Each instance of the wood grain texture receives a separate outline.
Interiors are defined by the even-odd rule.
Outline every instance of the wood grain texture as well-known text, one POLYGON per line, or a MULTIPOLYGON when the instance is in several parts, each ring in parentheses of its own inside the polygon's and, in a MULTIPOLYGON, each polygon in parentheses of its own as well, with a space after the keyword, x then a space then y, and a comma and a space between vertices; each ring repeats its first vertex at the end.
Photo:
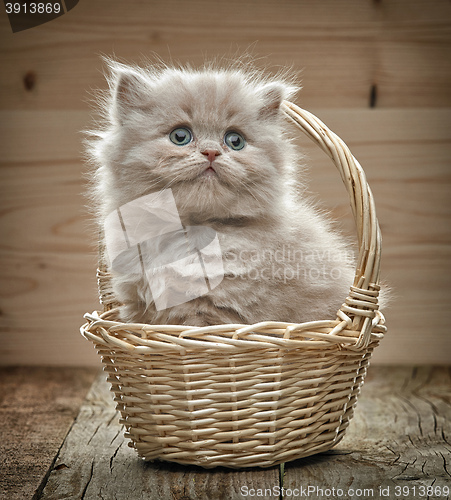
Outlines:
MULTIPOLYGON (((383 237, 382 276, 393 289, 394 301, 386 311, 389 333, 374 354, 374 363, 409 363, 409 358, 415 362, 447 364, 451 358, 451 337, 446 333, 451 316, 448 305, 451 301, 451 232, 450 228, 451 204, 451 110, 443 110, 399 110, 391 112, 379 110, 363 113, 356 110, 317 110, 317 115, 346 142, 364 168, 376 201, 377 212, 383 237)), ((306 151, 312 192, 319 193, 319 201, 325 200, 347 234, 353 235, 353 224, 340 182, 331 174, 329 160, 304 140, 301 147, 306 151)))
POLYGON ((255 54, 266 58, 259 63, 275 66, 286 65, 302 71, 301 77, 304 86, 303 103, 304 107, 369 107, 371 87, 377 86, 377 105, 385 107, 451 106, 451 67, 449 63, 451 44, 451 6, 447 0, 392 0, 388 3, 369 0, 326 0, 319 2, 288 0, 253 0, 245 2, 235 0, 145 1, 99 0, 95 2, 81 2, 68 14, 40 27, 13 35, 4 15, 0 18, 1 53, 0 109, 86 109, 87 90, 105 86, 100 69, 99 54, 114 55, 125 60, 139 62, 155 53, 166 59, 199 64, 207 57, 243 52, 252 47, 255 54), (31 71, 35 76, 35 85, 28 91, 24 79, 31 71))
POLYGON ((80 408, 98 370, 92 369, 66 368, 9 367, 0 369, 0 497, 8 500, 31 499, 37 493, 44 478, 52 466, 53 461, 80 408))
MULTIPOLYGON (((0 168, 0 226, 2 237, 0 244, 1 283, 0 288, 0 335, 3 345, 0 363, 51 364, 95 364, 99 362, 92 348, 78 333, 84 312, 99 308, 95 281, 96 252, 95 231, 90 228, 83 192, 87 187, 83 175, 87 168, 80 158, 81 142, 75 145, 74 137, 80 138, 79 131, 90 125, 89 114, 82 112, 1 112, 2 131, 7 147, 0 168)), ((451 355, 451 338, 446 333, 450 321, 451 237, 449 222, 451 211, 451 182, 450 169, 451 147, 451 110, 319 110, 312 110, 347 143, 364 168, 375 196, 383 237, 382 272, 395 291, 396 300, 387 312, 389 333, 375 353, 374 360, 379 363, 448 363, 451 355)), ((354 235, 354 229, 344 188, 329 159, 306 139, 300 138, 299 145, 305 153, 311 192, 336 217, 347 234, 354 235)))
POLYGON ((105 376, 101 376, 93 386, 79 414, 56 459, 52 472, 40 498, 58 500, 62 498, 70 499, 109 498, 128 500, 178 499, 176 500, 201 499, 233 500, 241 498, 239 491, 242 481, 249 483, 256 482, 270 488, 279 481, 278 467, 267 470, 250 470, 233 474, 224 469, 215 469, 207 472, 203 469, 166 463, 146 463, 139 459, 135 451, 128 447, 122 429, 118 422, 119 417, 114 407, 111 394, 105 381, 105 376))
MULTIPOLYGON (((409 488, 409 494, 398 495, 404 498, 420 498, 419 486, 451 486, 451 444, 450 440, 451 426, 450 414, 451 408, 451 373, 449 368, 403 368, 373 367, 364 385, 356 413, 348 434, 341 444, 334 450, 303 461, 285 465, 284 487, 292 489, 304 485, 341 489, 346 492, 350 487, 354 490, 374 490, 374 498, 384 498, 379 494, 379 486, 390 492, 389 498, 396 498, 395 487, 409 488), (413 486, 418 489, 415 495, 413 486)), ((324 498, 321 494, 314 494, 310 498, 315 499, 324 498)), ((349 496, 345 498, 363 498, 363 495, 349 496)), ((430 495, 429 498, 439 498, 443 495, 430 495)))
MULTIPOLYGON (((266 498, 279 498, 273 493, 275 487, 290 489, 312 486, 323 488, 341 488, 346 494, 340 497, 344 500, 359 498, 348 494, 350 488, 374 489, 374 498, 380 498, 377 494, 379 486, 391 489, 393 499, 395 486, 449 486, 450 482, 451 378, 449 369, 428 367, 412 368, 371 367, 358 403, 355 416, 343 441, 332 451, 286 464, 282 483, 278 468, 267 469, 231 470, 222 469, 206 470, 166 463, 143 463, 126 444, 104 377, 97 378, 81 410, 56 459, 40 498, 45 500, 65 498, 70 499, 114 498, 118 499, 175 499, 179 500, 244 499, 249 490, 268 492, 266 498)), ((309 498, 326 498, 320 495, 310 495, 309 498)))
MULTIPOLYGON (((100 54, 104 54, 139 63, 154 52, 164 59, 199 64, 206 58, 242 52, 250 47, 257 57, 257 64, 274 68, 289 64, 300 73, 303 89, 295 102, 318 115, 335 132, 345 140, 366 171, 376 200, 383 236, 383 274, 395 290, 396 300, 388 311, 389 334, 375 353, 375 363, 448 363, 451 353, 451 338, 447 333, 450 320, 451 244, 450 218, 451 42, 451 3, 447 0, 326 0, 319 2, 292 0, 209 1, 147 0, 81 2, 66 15, 33 29, 12 34, 6 15, 0 15, 0 315, 1 364, 97 364, 93 349, 77 334, 84 312, 98 308, 94 274, 96 265, 95 233, 90 226, 83 195, 86 188, 80 131, 89 128, 91 90, 106 88, 100 54)), ((347 234, 354 235, 346 196, 327 158, 307 141, 300 141, 311 169, 311 190, 340 221, 347 234)))
POLYGON ((4 153, 0 165, 0 229, 1 233, 0 252, 0 335, 3 347, 0 356, 0 364, 86 365, 96 363, 94 352, 87 347, 78 333, 84 311, 98 308, 95 273, 97 262, 97 253, 94 237, 95 231, 90 223, 84 195, 87 186, 83 174, 86 169, 80 158, 81 143, 75 140, 88 121, 86 113, 73 112, 69 116, 63 112, 52 113, 8 112, 0 116, 1 130, 5 142, 4 153))

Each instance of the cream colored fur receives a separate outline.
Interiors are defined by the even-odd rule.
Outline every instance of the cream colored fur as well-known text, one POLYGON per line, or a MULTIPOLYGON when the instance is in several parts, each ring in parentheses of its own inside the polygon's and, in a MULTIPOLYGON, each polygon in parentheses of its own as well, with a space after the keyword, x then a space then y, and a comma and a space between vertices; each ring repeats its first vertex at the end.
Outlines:
POLYGON ((145 280, 135 275, 114 277, 114 287, 117 297, 124 305, 121 312, 123 321, 170 324, 204 325, 226 323, 251 323, 267 320, 294 322, 334 318, 337 310, 344 301, 354 277, 352 254, 345 241, 331 226, 328 220, 303 194, 303 189, 294 179, 298 168, 295 147, 284 132, 287 126, 280 110, 282 100, 292 97, 296 89, 283 79, 269 80, 260 73, 236 68, 217 69, 210 67, 198 70, 175 68, 136 68, 110 62, 110 93, 103 103, 106 119, 105 127, 93 133, 89 142, 89 153, 97 168, 93 178, 99 224, 115 208, 149 193, 171 187, 183 225, 208 225, 217 232, 223 257, 225 276, 221 284, 204 296, 159 312, 155 309, 145 280), (169 139, 170 131, 181 125, 191 128, 195 140, 184 146, 175 145, 169 139), (224 142, 224 134, 230 130, 239 132, 246 138, 246 146, 240 151, 231 150, 224 142), (202 175, 208 165, 204 150, 216 150, 219 154, 214 162, 215 175, 202 175))

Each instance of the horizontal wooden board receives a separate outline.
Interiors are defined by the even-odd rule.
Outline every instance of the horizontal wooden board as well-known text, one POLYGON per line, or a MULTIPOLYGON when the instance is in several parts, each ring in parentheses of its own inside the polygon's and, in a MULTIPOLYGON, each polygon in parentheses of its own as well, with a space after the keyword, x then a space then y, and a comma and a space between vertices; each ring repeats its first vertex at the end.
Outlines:
MULTIPOLYGON (((387 337, 374 354, 374 363, 405 363, 409 358, 419 362, 448 364, 451 354, 451 338, 446 334, 451 315, 447 306, 451 301, 451 224, 451 135, 451 110, 406 110, 390 112, 375 110, 363 113, 357 110, 316 110, 317 115, 347 143, 353 153, 363 166, 375 197, 377 210, 383 236, 382 276, 393 289, 393 302, 386 312, 389 329, 387 337)), ((320 202, 325 200, 347 234, 352 234, 354 225, 349 213, 345 191, 329 159, 306 140, 302 140, 302 147, 306 151, 311 190, 319 195, 320 202)))
POLYGON ((429 498, 446 498, 449 484, 450 451, 447 437, 450 431, 450 371, 444 367, 373 367, 369 371, 352 420, 343 440, 328 452, 287 463, 279 474, 279 468, 233 470, 222 468, 207 470, 197 467, 162 462, 146 463, 139 459, 135 451, 128 447, 103 376, 94 383, 69 434, 62 445, 48 476, 42 483, 43 491, 42 499, 80 498, 155 499, 173 499, 195 500, 259 498, 339 498, 346 500, 361 498, 426 498, 418 494, 419 488, 434 485, 440 493, 429 498), (396 495, 395 488, 407 488, 408 494, 396 495), (368 491, 365 496, 354 492, 359 489, 368 491), (335 488, 335 495, 324 493, 335 488), (306 494, 308 486, 315 488, 306 494), (380 495, 380 487, 386 494, 380 495))
POLYGON ((97 369, 75 368, 3 367, 0 371, 0 454, 2 458, 0 464, 0 497, 9 500, 38 498, 40 485, 52 467, 55 456, 78 414, 81 405, 97 372, 97 369))
MULTIPOLYGON (((0 244, 0 310, 1 340, 3 346, 0 363, 57 364, 94 364, 98 362, 92 348, 78 333, 83 314, 98 307, 95 279, 96 255, 96 235, 84 206, 87 200, 82 196, 87 184, 83 176, 87 168, 81 160, 78 131, 89 123, 89 115, 83 112, 39 111, 22 113, 1 112, 2 133, 7 145, 0 166, 0 225, 2 237, 0 244)), ((451 236, 449 222, 451 209, 450 178, 451 141, 449 137, 451 110, 318 110, 314 112, 346 141, 365 169, 376 199, 384 241, 382 268, 384 277, 394 288, 395 300, 387 312, 390 333, 374 355, 378 363, 416 362, 447 363, 451 350, 447 327, 450 321, 451 236)), ((346 233, 353 235, 354 227, 349 211, 345 191, 329 159, 304 137, 299 142, 309 168, 310 188, 325 208, 330 209, 346 233)))
POLYGON ((326 0, 322 2, 258 0, 244 2, 233 0, 148 1, 99 0, 95 2, 81 2, 66 15, 33 29, 13 34, 4 15, 0 19, 1 50, 0 109, 11 110, 87 109, 91 90, 106 87, 102 74, 100 55, 114 55, 122 60, 139 63, 156 54, 164 59, 184 63, 201 64, 204 59, 250 51, 258 58, 257 65, 273 67, 288 66, 299 72, 304 88, 301 99, 306 107, 368 107, 373 86, 374 105, 384 107, 439 107, 451 105, 450 85, 451 81, 451 4, 446 0, 394 0, 387 2, 368 0, 326 0))
POLYGON ((334 496, 347 500, 362 498, 418 498, 422 496, 419 489, 433 486, 437 488, 430 498, 439 498, 449 496, 443 488, 449 486, 450 449, 447 439, 450 430, 449 407, 450 370, 446 367, 434 368, 425 367, 417 368, 371 367, 358 402, 355 416, 343 441, 329 452, 285 465, 284 486, 293 490, 302 486, 314 487, 309 497, 315 500, 325 499, 324 490, 334 488, 343 492, 334 496))
POLYGON ((175 464, 145 464, 137 455, 135 451, 128 447, 109 391, 103 374, 94 383, 86 399, 68 436, 61 443, 62 449, 56 456, 48 478, 43 478, 42 485, 43 490, 41 498, 46 500, 66 498, 108 498, 141 500, 162 499, 198 499, 237 500, 242 498, 240 490, 242 484, 258 483, 263 487, 271 488, 279 482, 279 467, 264 470, 256 468, 240 471, 232 471, 221 468, 206 471, 199 467, 188 467, 175 464))
POLYGON ((96 360, 92 349, 88 349, 78 331, 83 321, 83 313, 98 308, 95 275, 97 256, 94 225, 90 222, 84 194, 86 190, 85 167, 81 160, 81 131, 89 120, 88 114, 79 112, 64 113, 46 112, 7 112, 2 114, 0 121, 5 146, 0 168, 1 216, 0 267, 1 271, 0 298, 1 302, 0 333, 4 346, 0 355, 0 363, 65 365, 70 364, 94 364, 96 360))
MULTIPOLYGON (((37 171, 43 166, 52 165, 56 168, 62 168, 69 163, 78 162, 77 171, 79 171, 82 158, 83 142, 84 136, 83 131, 89 129, 93 121, 89 113, 85 111, 73 111, 67 112, 63 110, 57 112, 50 110, 45 110, 34 113, 27 111, 2 111, 0 116, 1 150, 2 154, 0 160, 2 165, 13 162, 15 169, 24 164, 32 163, 37 171)), ((44 170, 42 184, 47 181, 44 170)), ((3 174, 9 176, 8 172, 3 174)), ((19 179, 23 177, 19 175, 19 179)))

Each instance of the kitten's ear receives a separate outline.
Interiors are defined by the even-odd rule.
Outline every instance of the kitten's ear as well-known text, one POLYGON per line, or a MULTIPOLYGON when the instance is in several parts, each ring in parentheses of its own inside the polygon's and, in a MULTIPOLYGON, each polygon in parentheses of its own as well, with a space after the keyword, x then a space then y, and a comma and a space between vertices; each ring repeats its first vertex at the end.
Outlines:
POLYGON ((278 115, 280 110, 280 106, 283 100, 287 98, 290 93, 290 89, 282 83, 277 82, 273 82, 265 85, 261 88, 259 92, 263 105, 260 111, 260 116, 265 117, 274 117, 278 115))
POLYGON ((123 65, 116 64, 110 65, 112 94, 113 98, 112 103, 112 118, 122 123, 130 110, 135 109, 142 109, 149 106, 150 85, 143 74, 130 67, 123 65))

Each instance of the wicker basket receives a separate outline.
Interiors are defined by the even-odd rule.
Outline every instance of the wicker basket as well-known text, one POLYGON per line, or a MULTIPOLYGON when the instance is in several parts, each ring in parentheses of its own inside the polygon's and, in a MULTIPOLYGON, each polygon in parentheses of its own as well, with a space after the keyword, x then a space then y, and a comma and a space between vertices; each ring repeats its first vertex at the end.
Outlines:
POLYGON ((208 467, 267 467, 330 449, 340 441, 350 421, 372 352, 385 334, 384 318, 378 310, 379 272, 381 241, 373 198, 362 169, 343 142, 313 115, 286 101, 282 105, 285 114, 305 133, 330 156, 337 167, 349 194, 358 232, 359 254, 355 281, 335 321, 330 319, 300 324, 276 322, 264 322, 252 325, 217 325, 202 328, 170 325, 125 324, 118 321, 118 305, 111 290, 110 277, 105 267, 98 270, 99 288, 105 312, 84 315, 88 322, 81 329, 83 336, 94 343, 104 365, 131 446, 146 460, 162 460, 208 467))

